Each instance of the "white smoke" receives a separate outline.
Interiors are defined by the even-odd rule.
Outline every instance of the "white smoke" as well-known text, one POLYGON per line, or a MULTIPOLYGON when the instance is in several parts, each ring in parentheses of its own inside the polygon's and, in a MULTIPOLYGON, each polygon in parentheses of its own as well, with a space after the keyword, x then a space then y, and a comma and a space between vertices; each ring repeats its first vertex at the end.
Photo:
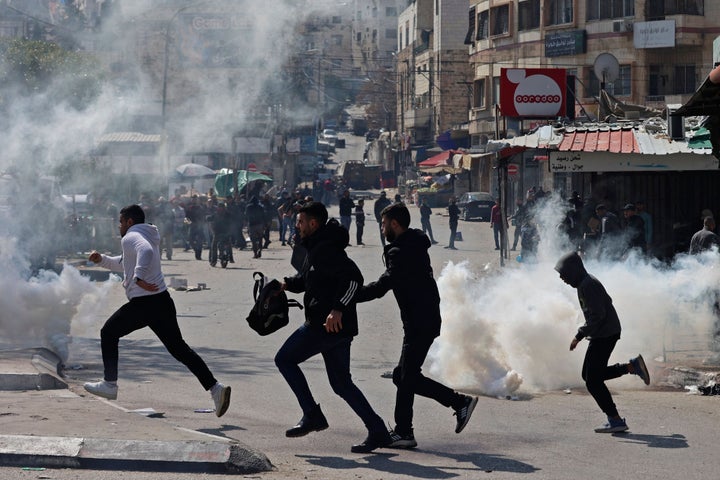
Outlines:
MULTIPOLYGON (((6 84, 0 86, 0 106, 6 119, 0 132, 3 151, 0 160, 0 173, 18 173, 33 186, 40 177, 70 171, 85 174, 83 166, 93 164, 93 151, 101 134, 116 131, 128 131, 126 117, 137 115, 159 118, 163 82, 167 85, 168 128, 175 143, 175 156, 204 150, 209 138, 229 150, 233 133, 243 129, 246 118, 258 116, 258 104, 272 103, 272 99, 261 98, 264 86, 270 80, 279 77, 288 57, 296 49, 295 26, 309 11, 306 4, 282 0, 167 2, 140 0, 104 3, 115 11, 92 33, 77 29, 77 45, 93 45, 90 50, 105 68, 105 81, 92 104, 79 109, 63 97, 67 79, 59 76, 53 84, 32 94, 18 85, 6 84), (226 37, 215 39, 242 58, 247 69, 184 67, 179 57, 181 13, 235 16, 243 28, 227 28, 226 37), (167 77, 164 72, 165 49, 169 52, 167 77)), ((59 244, 57 231, 50 227, 46 237, 41 232, 46 225, 28 208, 36 203, 53 202, 47 191, 33 191, 24 184, 8 198, 5 191, 0 193, 0 325, 4 348, 49 347, 66 360, 69 354, 71 328, 90 324, 111 283, 96 284, 81 276, 78 270, 66 264, 60 274, 42 270, 33 278, 27 252, 30 243, 44 247, 59 244)), ((102 169, 90 177, 63 179, 78 190, 105 178, 104 188, 114 189, 112 177, 102 169)), ((118 188, 108 199, 129 203, 137 200, 118 188)), ((19 2, 13 7, 20 11, 31 6, 19 2)), ((49 213, 50 220, 61 220, 62 214, 49 213)), ((63 35, 73 34, 68 28, 58 28, 63 35)), ((28 15, 39 14, 33 9, 28 15)))
MULTIPOLYGON (((580 371, 587 343, 583 340, 575 351, 569 352, 569 345, 579 326, 584 323, 575 289, 564 283, 554 269, 555 263, 569 248, 556 228, 564 210, 558 198, 553 198, 538 216, 541 236, 537 263, 512 263, 500 271, 481 276, 471 271, 466 263, 449 263, 440 274, 438 282, 442 300, 443 330, 431 353, 431 371, 457 388, 495 396, 504 396, 520 391, 533 392, 553 390, 582 385, 580 371)), ((715 320, 714 308, 720 279, 717 250, 697 256, 680 255, 669 265, 633 253, 613 262, 584 258, 586 269, 601 281, 612 298, 623 328, 622 334, 609 363, 623 363, 641 352, 647 361, 664 358, 686 348, 709 354, 715 320)), ((614 386, 637 385, 637 379, 625 377, 614 381, 614 386)))

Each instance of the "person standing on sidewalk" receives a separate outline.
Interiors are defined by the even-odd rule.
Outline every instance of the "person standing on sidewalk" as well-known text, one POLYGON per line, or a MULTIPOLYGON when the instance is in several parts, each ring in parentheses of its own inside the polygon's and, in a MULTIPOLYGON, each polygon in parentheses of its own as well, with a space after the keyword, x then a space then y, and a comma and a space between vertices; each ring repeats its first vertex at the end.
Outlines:
POLYGON ((386 191, 382 190, 379 197, 374 204, 374 215, 378 224, 379 229, 380 233, 381 243, 384 248, 385 244, 385 238, 382 232, 382 224, 381 213, 391 202, 387 197, 386 191))
POLYGON ((432 213, 432 209, 427 205, 427 200, 424 196, 421 202, 420 211, 422 232, 428 234, 432 244, 437 244, 438 242, 434 240, 432 229, 430 221, 432 213))
POLYGON ((177 320, 175 305, 166 287, 161 269, 161 255, 159 249, 160 236, 157 227, 145 223, 145 216, 141 207, 137 205, 123 207, 119 216, 119 229, 121 238, 122 256, 109 256, 93 251, 88 260, 112 271, 124 273, 123 285, 129 302, 118 309, 106 322, 101 331, 101 345, 104 369, 104 381, 84 383, 85 390, 95 395, 113 400, 117 398, 118 361, 119 355, 118 351, 119 339, 141 328, 150 327, 173 357, 185 365, 198 379, 205 390, 209 391, 214 402, 216 415, 220 417, 227 411, 230 402, 231 388, 218 382, 202 359, 183 339, 177 320))
POLYGON ((346 255, 345 249, 349 241, 349 232, 333 219, 329 221, 326 207, 321 202, 308 202, 299 209, 296 227, 301 239, 300 244, 308 251, 296 276, 283 278, 281 289, 296 293, 304 292, 305 323, 288 338, 275 356, 275 363, 296 397, 303 412, 302 419, 293 427, 286 431, 286 437, 298 437, 327 429, 329 425, 319 405, 314 399, 306 379, 299 365, 317 354, 322 355, 329 380, 333 391, 342 398, 362 420, 368 430, 368 436, 362 443, 352 446, 351 451, 357 453, 367 453, 390 444, 390 436, 381 417, 374 411, 360 389, 353 383, 350 371, 351 344, 358 331, 355 295, 363 280, 359 267, 346 255))
POLYGON ((611 298, 600 281, 585 270, 581 257, 574 251, 560 258, 555 267, 563 281, 577 290, 578 299, 586 322, 579 329, 569 345, 572 352, 583 338, 588 338, 589 342, 582 369, 582 376, 588 390, 600 408, 607 416, 607 422, 594 430, 598 433, 611 433, 628 431, 628 427, 625 418, 620 417, 611 395, 605 384, 606 380, 617 378, 626 374, 637 374, 646 385, 650 385, 650 377, 642 355, 629 360, 628 364, 616 364, 608 367, 608 362, 616 343, 620 339, 621 325, 611 298))
POLYGON ((393 382, 397 387, 394 417, 397 426, 389 432, 393 441, 389 446, 393 448, 413 448, 417 446, 413 429, 413 407, 415 394, 432 399, 446 407, 453 408, 456 419, 455 433, 459 433, 466 427, 479 398, 461 394, 422 374, 422 365, 435 338, 439 336, 441 327, 440 298, 436 282, 434 278, 428 250, 431 244, 427 236, 417 229, 410 229, 410 213, 403 203, 395 203, 385 208, 382 213, 383 232, 389 243, 384 249, 384 258, 387 270, 377 280, 362 287, 357 296, 358 303, 383 297, 388 291, 392 290, 398 304, 404 332, 400 361, 393 371, 393 382))

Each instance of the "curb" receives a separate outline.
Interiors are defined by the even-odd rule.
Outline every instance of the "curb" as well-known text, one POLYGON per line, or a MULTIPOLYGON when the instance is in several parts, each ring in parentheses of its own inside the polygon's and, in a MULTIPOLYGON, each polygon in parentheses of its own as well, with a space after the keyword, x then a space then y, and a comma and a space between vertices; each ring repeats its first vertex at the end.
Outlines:
POLYGON ((87 468, 91 469, 172 472, 211 472, 254 473, 271 471, 275 468, 265 455, 237 442, 165 441, 140 441, 69 437, 52 437, 9 435, 0 435, 0 465, 12 466, 63 468, 87 468))
POLYGON ((46 348, 28 349, 28 353, 33 351, 30 362, 33 368, 25 368, 25 363, 21 362, 19 367, 14 372, 0 372, 0 390, 11 391, 36 390, 66 389, 68 386, 59 372, 62 362, 58 356, 46 348))

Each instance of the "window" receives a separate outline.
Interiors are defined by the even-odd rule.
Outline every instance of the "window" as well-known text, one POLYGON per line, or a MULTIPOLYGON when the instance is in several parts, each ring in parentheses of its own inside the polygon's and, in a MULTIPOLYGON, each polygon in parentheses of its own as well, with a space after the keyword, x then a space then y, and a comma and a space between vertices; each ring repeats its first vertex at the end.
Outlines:
POLYGON ((587 0, 587 21, 628 17, 634 17, 634 6, 635 0, 587 0))
POLYGON ((385 38, 389 39, 393 39, 396 38, 397 34, 397 29, 386 29, 385 34, 385 38))
POLYGON ((396 7, 386 7, 386 17, 396 17, 397 15, 397 11, 396 7))
POLYGON ((333 16, 332 19, 332 23, 335 24, 341 24, 342 22, 342 20, 340 16, 333 16))
POLYGON ((648 20, 653 20, 662 19, 667 15, 683 14, 688 15, 704 15, 704 0, 647 0, 645 10, 645 14, 648 20))
POLYGON ((471 7, 469 13, 468 30, 464 42, 465 45, 470 45, 474 43, 473 41, 475 32, 475 7, 471 7))
POLYGON ((573 22, 573 0, 550 0, 545 2, 545 13, 546 11, 545 22, 546 25, 559 25, 573 22))
POLYGON ((491 14, 492 28, 491 34, 494 36, 501 35, 509 33, 509 16, 510 8, 509 3, 501 6, 490 9, 491 14))
POLYGON ((499 105, 500 103, 500 86, 501 82, 500 81, 500 77, 493 77, 492 81, 493 83, 493 89, 492 93, 493 97, 492 102, 493 105, 499 105))
POLYGON ((486 108, 486 88, 485 79, 481 79, 473 81, 473 108, 486 108))
POLYGON ((518 28, 520 31, 536 29, 540 27, 540 0, 528 0, 518 4, 518 28))
POLYGON ((694 65, 688 65, 684 66, 674 66, 673 94, 693 93, 696 89, 696 69, 694 65))
POLYGON ((484 39, 488 39, 489 23, 489 10, 481 11, 477 16, 477 27, 476 40, 484 39))
MULTIPOLYGON (((605 91, 615 96, 630 96, 632 93, 631 65, 621 65, 618 78, 611 82, 606 82, 605 87, 605 91)), ((592 68, 588 69, 589 77, 587 84, 587 88, 585 92, 585 97, 591 97, 598 96, 600 92, 600 81, 595 74, 592 68)))
POLYGON ((343 36, 341 35, 333 35, 332 38, 333 44, 337 46, 341 46, 342 44, 343 36))

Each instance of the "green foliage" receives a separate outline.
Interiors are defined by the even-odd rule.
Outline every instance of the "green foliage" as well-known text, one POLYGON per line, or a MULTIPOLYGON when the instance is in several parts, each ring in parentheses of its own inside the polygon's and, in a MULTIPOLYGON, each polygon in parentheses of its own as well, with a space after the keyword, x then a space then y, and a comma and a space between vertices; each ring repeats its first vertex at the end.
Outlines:
POLYGON ((83 109, 100 93, 103 76, 101 66, 96 58, 88 54, 66 50, 56 44, 42 41, 17 39, 0 39, 0 86, 3 100, 13 93, 28 96, 49 92, 53 102, 58 103, 66 102, 77 109, 83 109))

